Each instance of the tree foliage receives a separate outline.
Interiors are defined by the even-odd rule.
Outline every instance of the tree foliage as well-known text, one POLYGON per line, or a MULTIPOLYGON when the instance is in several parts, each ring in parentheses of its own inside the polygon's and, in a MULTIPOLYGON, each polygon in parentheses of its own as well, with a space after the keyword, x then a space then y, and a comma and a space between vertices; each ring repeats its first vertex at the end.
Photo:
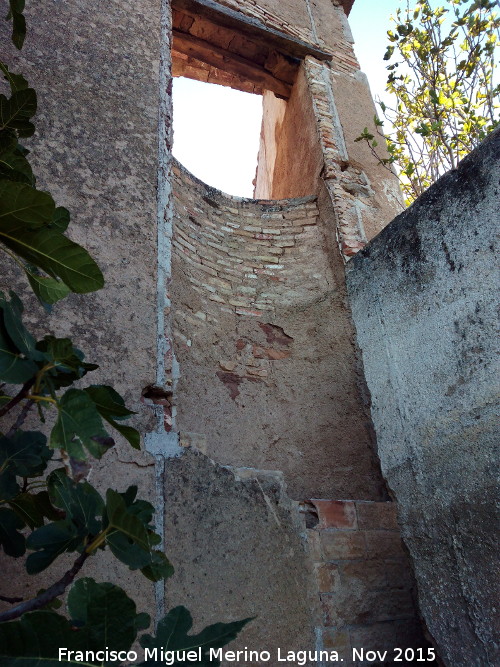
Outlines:
MULTIPOLYGON (((117 432, 134 448, 140 448, 139 432, 124 422, 133 415, 120 395, 108 385, 83 386, 82 380, 99 366, 86 361, 83 353, 68 339, 47 334, 38 341, 23 322, 23 303, 12 290, 8 295, 0 292, 0 417, 12 418, 6 429, 0 430, 0 552, 11 558, 24 558, 27 574, 36 575, 48 569, 63 553, 76 554, 72 567, 58 580, 31 600, 0 596, 1 601, 14 605, 0 614, 0 659, 3 666, 32 667, 39 665, 74 664, 75 660, 59 660, 58 647, 83 651, 128 650, 137 639, 138 632, 149 627, 149 615, 137 614, 135 604, 120 587, 86 578, 76 580, 87 559, 106 549, 131 570, 138 570, 153 583, 171 576, 174 569, 160 547, 161 539, 153 526, 154 507, 138 497, 134 485, 123 491, 108 488, 103 495, 86 480, 93 459, 101 459, 115 443, 112 433, 117 432), (45 431, 22 429, 29 414, 36 409, 45 431), (67 603, 68 618, 54 611, 60 597, 70 587, 67 603)), ((38 190, 26 149, 19 141, 34 134, 33 118, 37 108, 37 95, 22 75, 10 72, 5 62, 0 64, 11 95, 0 94, 0 247, 24 272, 34 293, 47 309, 71 292, 86 293, 102 288, 104 280, 100 269, 86 250, 65 236, 71 217, 66 208, 57 206, 49 192, 38 190)), ((240 622, 210 626, 197 636, 186 635, 192 624, 189 612, 178 606, 159 623, 157 636, 143 635, 141 644, 161 648, 202 647, 200 666, 205 664, 208 647, 221 647, 233 639, 249 619, 240 622)), ((24 0, 10 0, 7 19, 12 21, 12 41, 20 50, 25 38, 24 0)), ((100 659, 79 664, 103 664, 100 659)))
POLYGON ((405 9, 398 9, 394 18, 396 29, 388 31, 389 44, 384 59, 391 63, 386 67, 389 72, 386 89, 395 101, 390 106, 379 101, 383 117, 391 126, 386 130, 388 157, 380 157, 376 150, 378 143, 375 134, 385 139, 380 129, 384 122, 375 116, 375 132, 365 128, 357 140, 365 140, 381 163, 388 166, 394 164, 400 177, 404 194, 409 204, 445 172, 456 167, 459 161, 482 141, 500 122, 498 97, 500 92, 500 85, 495 84, 496 51, 499 40, 500 19, 496 11, 499 3, 489 0, 447 0, 447 4, 433 9, 429 0, 419 0, 412 8, 408 1, 405 9))

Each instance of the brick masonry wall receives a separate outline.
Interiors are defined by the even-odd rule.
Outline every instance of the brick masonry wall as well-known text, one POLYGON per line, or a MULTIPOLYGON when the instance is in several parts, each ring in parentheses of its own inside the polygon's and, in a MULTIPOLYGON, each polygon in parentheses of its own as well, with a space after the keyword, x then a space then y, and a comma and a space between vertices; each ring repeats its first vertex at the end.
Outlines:
POLYGON ((375 193, 363 168, 349 160, 349 155, 333 98, 330 68, 308 56, 305 61, 305 72, 315 112, 319 138, 325 162, 323 173, 324 180, 331 197, 337 216, 337 232, 340 249, 346 259, 354 255, 365 246, 368 240, 364 221, 378 219, 379 213, 375 198, 375 193))
POLYGON ((264 25, 316 46, 331 54, 337 70, 352 71, 360 68, 353 50, 351 32, 344 30, 347 23, 346 15, 341 3, 336 0, 289 0, 285 3, 280 0, 217 0, 219 4, 244 14, 259 21, 264 25))
POLYGON ((254 0, 218 0, 218 3, 253 18, 257 19, 265 25, 307 42, 312 43, 315 41, 309 18, 307 13, 305 0, 294 0, 296 1, 288 4, 293 6, 281 8, 285 11, 280 11, 279 3, 275 0, 270 0, 270 2, 258 2, 254 0), (286 14, 290 15, 285 18, 286 14))
POLYGON ((346 306, 343 279, 330 254, 330 234, 315 196, 292 200, 262 201, 227 196, 197 180, 179 164, 174 165, 175 214, 173 227, 172 280, 171 292, 174 345, 180 372, 172 410, 180 431, 205 435, 205 452, 220 464, 283 471, 292 498, 300 500, 314 495, 381 500, 386 494, 371 445, 371 432, 360 390, 350 317, 346 306))
MULTIPOLYGON (((289 0, 286 4, 275 0, 219 0, 219 4, 259 21, 263 25, 320 48, 331 56, 330 62, 320 62, 309 56, 305 58, 304 65, 316 121, 318 135, 325 162, 323 176, 336 213, 336 222, 332 221, 343 258, 347 260, 354 255, 401 210, 401 200, 396 179, 374 159, 366 146, 354 142, 354 138, 372 121, 375 111, 367 83, 359 69, 359 64, 355 55, 353 40, 345 12, 350 3, 327 0, 289 0), (351 108, 353 98, 355 111, 351 108)), ((176 59, 175 73, 207 81, 215 81, 247 91, 261 91, 261 87, 255 88, 255 83, 199 63, 181 57, 176 59)), ((262 156, 267 152, 261 149, 262 156)))
MULTIPOLYGON (((325 267, 309 261, 311 254, 321 243, 321 232, 318 226, 318 210, 316 197, 276 201, 252 200, 223 195, 199 181, 177 163, 173 169, 174 174, 176 210, 173 243, 173 255, 186 263, 186 274, 194 291, 207 296, 209 302, 219 304, 221 311, 259 317, 265 312, 274 312, 276 305, 286 300, 291 304, 300 301, 321 287, 325 267)), ((218 309, 207 313, 194 313, 198 320, 214 317, 218 309)))
MULTIPOLYGON (((317 524, 306 530, 313 559, 321 613, 319 628, 322 648, 338 651, 346 665, 364 665, 364 662, 352 662, 352 648, 387 652, 394 658, 394 648, 415 648, 427 646, 422 634, 416 612, 413 577, 408 557, 403 549, 397 519, 397 504, 392 502, 349 501, 313 499, 301 506, 306 515, 306 525, 317 524)), ((369 664, 394 664, 390 661, 369 664)))

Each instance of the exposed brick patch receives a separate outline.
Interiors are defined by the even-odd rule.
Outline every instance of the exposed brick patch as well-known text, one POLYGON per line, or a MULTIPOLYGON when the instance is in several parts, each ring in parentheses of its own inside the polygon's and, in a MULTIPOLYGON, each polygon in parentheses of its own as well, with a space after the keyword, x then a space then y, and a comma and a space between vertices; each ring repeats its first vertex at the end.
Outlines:
POLYGON ((142 390, 141 402, 147 405, 155 405, 163 407, 163 424, 166 432, 171 432, 173 423, 172 416, 173 394, 171 390, 154 385, 149 385, 142 390))
POLYGON ((272 370, 272 362, 281 362, 292 355, 292 350, 288 348, 293 339, 285 334, 281 327, 269 324, 258 323, 258 324, 266 334, 267 341, 273 339, 275 347, 269 348, 256 344, 249 338, 240 338, 236 340, 234 356, 230 359, 224 358, 219 360, 220 369, 217 373, 218 378, 229 388, 231 399, 236 400, 240 393, 239 387, 243 381, 262 382, 267 382, 272 370), (280 345, 287 345, 286 349, 280 349, 280 345))
POLYGON ((243 381, 243 378, 233 373, 218 371, 216 374, 219 379, 228 387, 230 394, 231 399, 234 400, 240 395, 239 386, 243 381))
POLYGON ((293 342, 293 338, 287 335, 281 327, 274 325, 266 323, 259 323, 259 325, 264 332, 266 336, 267 342, 271 344, 278 343, 279 345, 288 346, 293 342))
POLYGON ((356 509, 354 501, 340 501, 311 499, 311 501, 317 509, 319 518, 319 528, 349 528, 353 529, 357 528, 357 522, 356 509))

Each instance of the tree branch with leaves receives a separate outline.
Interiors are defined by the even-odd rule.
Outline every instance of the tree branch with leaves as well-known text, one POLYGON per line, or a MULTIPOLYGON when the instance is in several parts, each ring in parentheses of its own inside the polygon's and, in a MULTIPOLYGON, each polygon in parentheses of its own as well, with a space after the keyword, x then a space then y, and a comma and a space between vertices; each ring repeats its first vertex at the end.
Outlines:
POLYGON ((383 59, 390 62, 386 90, 394 100, 393 105, 378 101, 382 114, 374 119, 375 129, 365 128, 355 141, 366 141, 379 162, 390 168, 395 167, 408 205, 445 172, 456 167, 458 163, 500 124, 499 103, 500 85, 494 82, 500 31, 500 18, 497 13, 498 3, 490 0, 447 0, 444 6, 433 9, 428 0, 419 0, 412 8, 408 1, 405 9, 398 9, 394 18, 396 29, 388 31, 389 45, 383 59), (380 143, 386 144, 388 154, 382 157, 376 150, 380 143), (383 125, 386 129, 385 137, 380 129, 383 125))

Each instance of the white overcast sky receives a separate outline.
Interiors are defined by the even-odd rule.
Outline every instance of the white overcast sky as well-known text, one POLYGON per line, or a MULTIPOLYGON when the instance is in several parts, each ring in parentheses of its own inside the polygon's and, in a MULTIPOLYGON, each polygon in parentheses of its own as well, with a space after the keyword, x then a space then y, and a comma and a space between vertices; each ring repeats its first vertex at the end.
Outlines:
MULTIPOLYGON (((177 77, 174 81, 174 155, 191 172, 206 183, 230 194, 251 197, 253 189, 252 182, 255 175, 261 123, 261 97, 233 90, 229 88, 177 77)), ((391 28, 390 16, 401 6, 406 6, 406 0, 355 0, 349 19, 355 42, 355 51, 362 69, 368 76, 373 96, 378 97, 384 93, 386 77, 385 63, 383 57, 387 47, 386 31, 391 28)), ((432 6, 444 3, 433 0, 432 6)))

